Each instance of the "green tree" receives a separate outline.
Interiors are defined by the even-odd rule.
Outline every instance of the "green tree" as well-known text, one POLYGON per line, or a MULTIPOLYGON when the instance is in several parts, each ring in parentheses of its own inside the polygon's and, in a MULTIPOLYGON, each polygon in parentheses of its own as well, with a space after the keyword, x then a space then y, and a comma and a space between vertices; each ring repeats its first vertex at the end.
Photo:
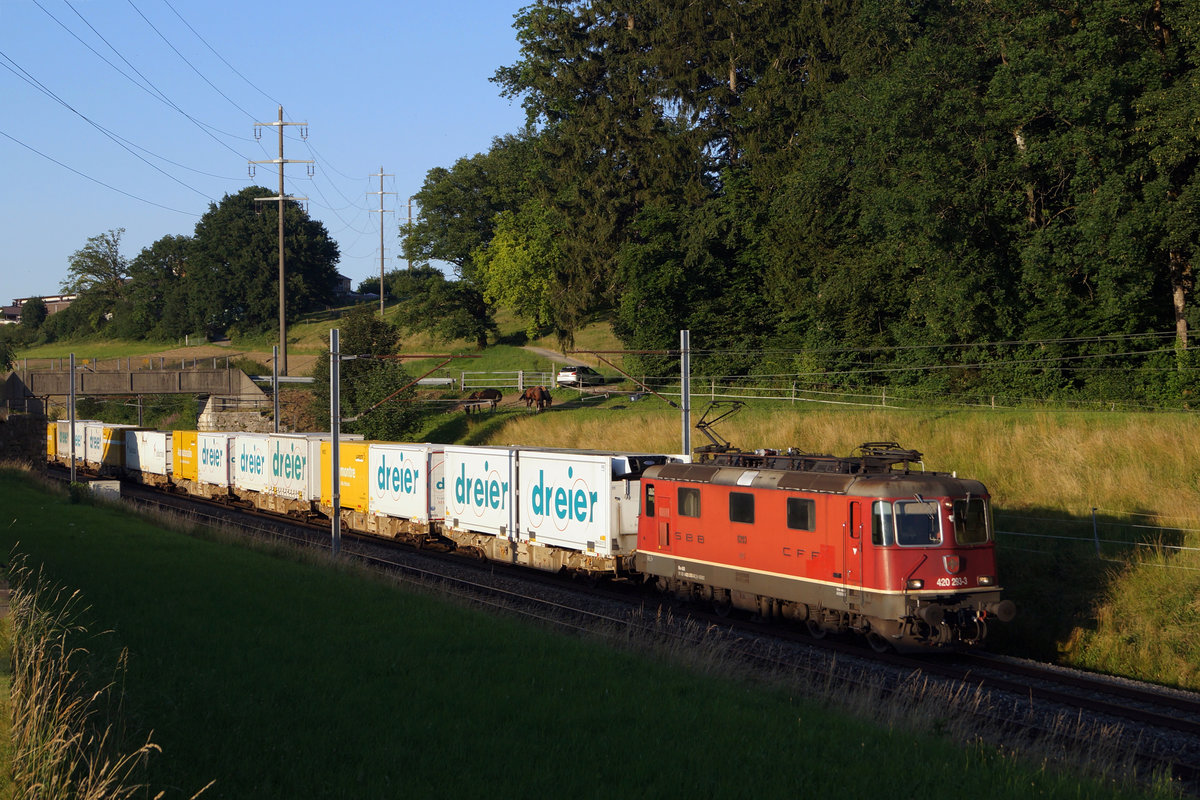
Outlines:
MULTIPOLYGON (((398 360, 377 358, 394 354, 399 340, 399 334, 395 327, 375 314, 372 305, 360 305, 343 315, 339 325, 339 346, 343 356, 359 356, 355 359, 342 361, 340 369, 340 400, 343 419, 357 418, 342 425, 346 432, 363 434, 366 438, 400 442, 419 426, 422 414, 419 407, 414 403, 415 389, 411 386, 396 393, 412 380, 398 360)), ((330 420, 330 350, 326 346, 313 369, 315 388, 312 403, 313 414, 323 422, 330 420)))
POLYGON ((48 310, 44 301, 41 297, 33 297, 28 300, 22 305, 20 322, 21 326, 27 328, 31 331, 37 331, 48 316, 48 310))
POLYGON ((563 341, 574 327, 562 295, 560 277, 566 269, 561 246, 563 225, 555 216, 554 212, 535 202, 530 202, 516 212, 503 212, 497 216, 496 230, 490 242, 477 250, 474 256, 478 280, 483 289, 483 296, 488 302, 509 307, 525 322, 527 337, 535 339, 541 329, 551 326, 563 341))
MULTIPOLYGON (((196 226, 186 268, 187 293, 199 325, 211 334, 222 333, 234 325, 246 332, 267 330, 278 321, 278 203, 265 203, 257 207, 254 198, 272 194, 267 189, 251 185, 235 195, 226 195, 219 204, 211 204, 196 226)), ((293 200, 284 203, 286 306, 288 317, 332 301, 339 250, 321 222, 314 220, 293 200)))
POLYGON ((167 235, 143 249, 131 262, 129 270, 130 327, 142 338, 178 338, 201 328, 191 312, 187 280, 192 242, 191 238, 183 235, 167 235))
POLYGON ((450 280, 439 270, 427 264, 388 274, 388 286, 392 296, 399 299, 399 325, 409 332, 428 332, 447 339, 465 339, 473 342, 480 351, 487 347, 489 336, 498 336, 499 330, 492 313, 491 307, 474 283, 465 279, 450 280))
POLYGON ((126 229, 118 228, 89 238, 85 246, 73 254, 69 260, 68 279, 62 282, 61 288, 64 292, 80 294, 88 293, 101 298, 109 305, 114 304, 125 296, 125 285, 128 274, 128 261, 120 252, 120 240, 126 229))
MULTIPOLYGON (((575 326, 591 312, 612 304, 621 291, 617 266, 619 249, 633 235, 632 224, 639 211, 650 204, 706 196, 710 162, 689 136, 689 128, 676 119, 645 56, 648 32, 631 9, 609 0, 582 2, 540 1, 524 8, 515 18, 522 57, 516 64, 500 69, 494 78, 507 96, 522 99, 530 126, 538 129, 539 162, 545 165, 548 180, 533 199, 550 212, 563 232, 556 245, 561 254, 555 282, 555 314, 565 340, 571 340, 575 326)), ((506 210, 517 215, 517 206, 506 210)))
POLYGON ((438 167, 430 170, 421 189, 414 197, 419 205, 419 213, 412 226, 401 226, 405 257, 416 262, 444 261, 454 265, 459 277, 470 281, 474 278, 473 253, 492 239, 497 214, 517 208, 530 198, 538 185, 547 181, 538 161, 536 143, 530 133, 495 138, 488 152, 460 159, 449 169, 438 167))
POLYGON ((402 228, 405 257, 416 262, 443 261, 454 265, 457 280, 446 280, 438 271, 413 271, 408 285, 397 285, 392 295, 409 300, 403 313, 409 330, 427 330, 451 338, 473 339, 481 350, 487 345, 487 336, 497 332, 492 303, 486 300, 476 274, 475 254, 492 240, 498 214, 520 207, 546 178, 538 160, 536 145, 530 134, 496 138, 487 152, 458 160, 450 169, 438 168, 429 171, 421 190, 415 195, 420 211, 413 224, 402 228))

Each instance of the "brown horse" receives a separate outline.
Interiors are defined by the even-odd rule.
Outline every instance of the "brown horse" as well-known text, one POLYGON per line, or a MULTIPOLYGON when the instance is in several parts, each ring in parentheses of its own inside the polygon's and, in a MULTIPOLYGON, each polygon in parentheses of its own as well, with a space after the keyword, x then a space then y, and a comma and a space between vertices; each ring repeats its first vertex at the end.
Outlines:
POLYGON ((522 394, 520 398, 526 402, 527 409, 536 405, 536 410, 540 412, 551 405, 552 399, 549 390, 542 386, 527 388, 522 394))
POLYGON ((503 395, 498 389, 490 388, 473 392, 467 399, 465 406, 465 410, 468 414, 475 410, 480 410, 484 402, 489 403, 489 408, 493 410, 496 408, 503 395))

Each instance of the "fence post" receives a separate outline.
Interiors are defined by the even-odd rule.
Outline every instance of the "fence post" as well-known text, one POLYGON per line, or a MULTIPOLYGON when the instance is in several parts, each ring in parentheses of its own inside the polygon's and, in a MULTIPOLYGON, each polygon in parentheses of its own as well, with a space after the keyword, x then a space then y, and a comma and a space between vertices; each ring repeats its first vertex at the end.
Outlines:
POLYGON ((1101 558, 1100 543, 1098 535, 1098 525, 1096 513, 1097 511, 1096 507, 1092 507, 1091 511, 1093 526, 1095 548, 1097 557, 1101 558))
POLYGON ((791 385, 791 403, 794 405, 796 401, 796 383, 794 380, 791 385))
POLYGON ((881 407, 887 407, 886 396, 886 387, 883 387, 881 397, 881 407))

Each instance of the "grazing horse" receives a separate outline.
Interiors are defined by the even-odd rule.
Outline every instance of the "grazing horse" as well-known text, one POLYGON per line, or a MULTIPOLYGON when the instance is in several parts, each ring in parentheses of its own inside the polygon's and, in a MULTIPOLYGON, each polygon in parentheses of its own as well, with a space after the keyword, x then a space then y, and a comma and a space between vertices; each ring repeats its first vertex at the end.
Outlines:
POLYGON ((503 395, 499 390, 492 388, 475 391, 469 396, 465 405, 465 410, 468 414, 475 410, 479 410, 484 402, 488 402, 490 409, 494 410, 497 406, 503 395))
POLYGON ((527 408, 534 405, 539 413, 551 405, 552 399, 549 390, 542 386, 536 386, 526 390, 522 397, 526 402, 527 408))

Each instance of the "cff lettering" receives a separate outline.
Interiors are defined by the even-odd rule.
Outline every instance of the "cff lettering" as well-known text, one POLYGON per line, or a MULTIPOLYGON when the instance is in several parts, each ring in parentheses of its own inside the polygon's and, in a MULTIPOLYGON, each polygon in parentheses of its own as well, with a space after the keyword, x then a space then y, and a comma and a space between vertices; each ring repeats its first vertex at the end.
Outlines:
MULTIPOLYGON (((481 478, 469 477, 466 472, 466 465, 463 464, 454 483, 454 497, 459 506, 475 506, 480 508, 505 509, 509 484, 491 476, 486 476, 481 478)), ((488 463, 484 462, 483 471, 487 473, 488 463)))
POLYGON ((386 455, 383 456, 376 476, 377 482, 377 488, 396 494, 415 494, 418 485, 421 478, 420 469, 404 464, 404 454, 400 453, 400 466, 394 465, 389 467, 386 455))

